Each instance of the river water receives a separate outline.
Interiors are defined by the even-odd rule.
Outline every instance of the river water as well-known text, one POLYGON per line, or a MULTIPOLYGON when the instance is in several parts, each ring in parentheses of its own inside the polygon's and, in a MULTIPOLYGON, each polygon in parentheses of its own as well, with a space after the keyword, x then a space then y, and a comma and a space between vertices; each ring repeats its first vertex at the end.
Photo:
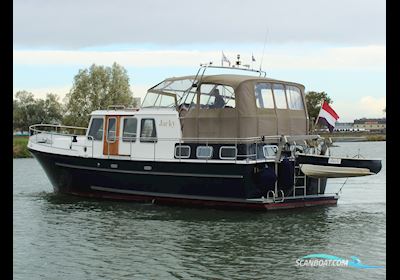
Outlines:
POLYGON ((373 176, 328 181, 327 192, 336 192, 343 186, 340 199, 337 206, 266 212, 234 211, 181 208, 139 203, 102 201, 53 194, 51 185, 42 169, 35 159, 14 159, 13 174, 14 181, 13 200, 13 279, 235 279, 386 279, 386 142, 352 142, 348 143, 334 143, 339 146, 331 148, 331 155, 353 156, 359 153, 364 156, 384 159, 381 173, 373 176), (385 266, 383 268, 363 269, 348 267, 298 267, 295 260, 309 254, 328 254, 347 259, 354 255, 367 265, 385 266))

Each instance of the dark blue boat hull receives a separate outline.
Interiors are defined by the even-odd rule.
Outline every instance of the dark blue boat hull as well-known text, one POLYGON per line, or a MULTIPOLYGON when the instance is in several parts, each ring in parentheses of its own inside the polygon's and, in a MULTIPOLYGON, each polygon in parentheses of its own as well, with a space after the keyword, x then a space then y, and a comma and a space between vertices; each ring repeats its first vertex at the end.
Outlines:
MULTIPOLYGON (((34 150, 30 150, 42 166, 54 187, 55 192, 91 197, 114 199, 144 201, 154 201, 172 204, 182 204, 230 207, 241 207, 263 209, 277 207, 288 208, 330 204, 336 204, 337 198, 329 197, 319 197, 308 198, 302 197, 283 203, 268 204, 248 200, 265 196, 268 190, 264 184, 259 184, 255 171, 261 165, 253 164, 205 163, 137 161, 128 160, 84 158, 40 152, 34 150)), ((308 190, 315 186, 315 182, 309 182, 308 190)), ((290 192, 291 185, 285 190, 290 192)))

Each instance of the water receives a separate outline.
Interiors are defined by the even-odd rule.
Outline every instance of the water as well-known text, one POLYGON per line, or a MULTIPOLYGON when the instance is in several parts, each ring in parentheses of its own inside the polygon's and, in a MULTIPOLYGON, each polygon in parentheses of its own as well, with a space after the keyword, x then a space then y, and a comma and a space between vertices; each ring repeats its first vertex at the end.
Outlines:
MULTIPOLYGON (((340 146, 332 148, 332 155, 353 156, 359 151, 364 157, 383 158, 383 169, 378 175, 347 179, 337 206, 266 212, 232 211, 180 208, 138 203, 100 201, 53 194, 51 186, 44 172, 34 159, 14 159, 13 232, 13 261, 14 279, 239 279, 386 279, 386 269, 360 269, 349 267, 296 267, 296 259, 308 254, 321 253, 334 255, 348 259, 356 255, 365 265, 386 265, 386 173, 385 168, 386 142, 360 142, 356 143, 335 143, 340 146)), ((335 179, 327 186, 327 191, 338 192, 345 179, 335 179)))

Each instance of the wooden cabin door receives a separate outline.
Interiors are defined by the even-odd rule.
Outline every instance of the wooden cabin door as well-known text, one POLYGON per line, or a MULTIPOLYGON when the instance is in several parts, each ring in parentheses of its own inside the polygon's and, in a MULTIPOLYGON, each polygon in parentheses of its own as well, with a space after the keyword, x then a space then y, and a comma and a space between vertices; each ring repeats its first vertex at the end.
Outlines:
POLYGON ((120 116, 106 116, 106 118, 104 134, 103 154, 106 155, 118 155, 119 138, 118 138, 120 126, 120 116))

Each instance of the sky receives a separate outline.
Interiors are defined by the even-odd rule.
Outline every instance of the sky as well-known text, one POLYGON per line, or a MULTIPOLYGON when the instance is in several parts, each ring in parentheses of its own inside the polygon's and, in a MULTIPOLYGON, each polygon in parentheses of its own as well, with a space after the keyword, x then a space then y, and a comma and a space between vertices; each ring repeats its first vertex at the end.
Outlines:
POLYGON ((385 116, 383 110, 386 106, 386 3, 382 0, 305 0, 301 1, 291 0, 272 1, 268 0, 204 0, 200 2, 191 0, 112 0, 75 0, 63 1, 41 0, 14 0, 13 15, 13 95, 20 90, 30 91, 38 98, 44 98, 47 93, 56 93, 62 100, 72 87, 74 77, 80 69, 89 68, 92 64, 110 66, 115 61, 127 70, 134 96, 143 98, 147 89, 169 77, 195 74, 200 64, 211 62, 220 66, 222 52, 234 63, 237 54, 241 55, 242 63, 266 71, 267 77, 304 84, 306 91, 325 91, 333 101, 332 107, 340 117, 339 121, 345 122, 364 117, 377 118, 385 116), (252 54, 257 61, 251 61, 252 54))

